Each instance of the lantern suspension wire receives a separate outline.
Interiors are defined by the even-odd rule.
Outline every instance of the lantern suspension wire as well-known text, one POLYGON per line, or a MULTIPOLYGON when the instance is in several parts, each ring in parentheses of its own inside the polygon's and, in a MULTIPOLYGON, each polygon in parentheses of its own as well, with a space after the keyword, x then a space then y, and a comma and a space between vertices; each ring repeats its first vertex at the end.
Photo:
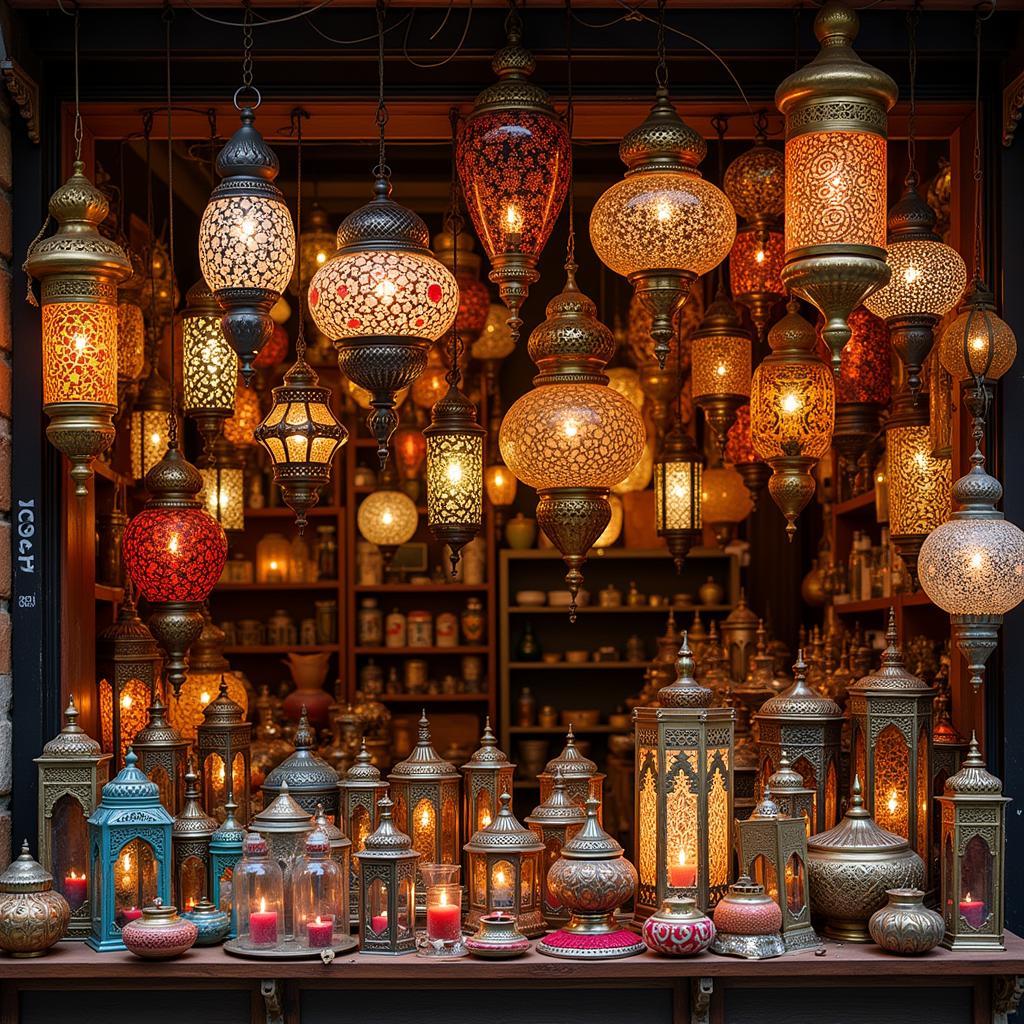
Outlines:
POLYGON ((79 5, 75 3, 73 12, 74 22, 74 30, 73 34, 74 42, 74 79, 75 101, 74 129, 75 157, 76 162, 81 161, 81 153, 83 134, 82 120, 80 110, 80 85, 79 62, 79 34, 80 26, 79 5))
MULTIPOLYGON (((452 107, 449 112, 451 143, 451 171, 448 210, 446 216, 447 226, 452 238, 452 275, 458 281, 459 238, 463 225, 459 196, 459 183, 456 158, 460 115, 457 107, 452 107)), ((457 314, 450 330, 450 366, 445 378, 450 387, 458 389, 461 381, 460 361, 462 354, 463 344, 459 331, 457 314)))
MULTIPOLYGON (((725 168, 725 137, 728 129, 729 119, 727 115, 717 114, 711 118, 711 124, 716 132, 718 140, 717 157, 718 183, 721 188, 724 184, 725 168)), ((716 269, 717 281, 716 290, 717 296, 725 296, 725 278, 724 273, 726 261, 722 260, 716 269)))
MULTIPOLYGON (((167 118, 168 202, 168 266, 171 281, 174 282, 174 187, 173 164, 173 117, 171 75, 171 32, 174 15, 172 5, 168 2, 164 5, 163 16, 165 27, 165 78, 167 107, 166 114, 167 118)), ((170 311, 170 359, 169 382, 171 399, 168 414, 168 449, 178 448, 176 408, 176 373, 174 353, 174 305, 172 301, 170 311)))
MULTIPOLYGON (((294 108, 290 116, 292 133, 296 136, 297 149, 296 162, 296 221, 297 233, 301 233, 302 227, 302 156, 303 152, 302 121, 310 116, 303 108, 294 108)), ((305 317, 300 315, 296 338, 296 358, 298 362, 305 362, 306 343, 304 333, 304 325, 305 317)), ((297 294, 303 297, 303 261, 300 257, 296 262, 297 286, 297 294)))
MULTIPOLYGON (((461 52, 467 38, 474 11, 474 0, 468 0, 466 17, 461 36, 450 54, 436 61, 428 62, 419 62, 408 53, 408 43, 412 30, 416 11, 412 11, 406 23, 406 30, 403 36, 402 49, 403 56, 410 65, 419 69, 435 69, 445 66, 461 52)), ((434 40, 440 33, 448 22, 454 6, 454 0, 450 0, 441 23, 428 38, 434 40)))
POLYGON ((909 106, 907 148, 908 171, 907 180, 917 184, 916 159, 916 79, 918 58, 916 32, 920 16, 920 0, 915 0, 911 9, 907 12, 906 19, 908 35, 909 91, 909 106))
POLYGON ((150 236, 150 249, 148 261, 148 272, 150 287, 150 319, 147 331, 147 358, 150 364, 150 373, 157 359, 158 336, 156 328, 157 318, 157 293, 153 254, 153 248, 156 236, 155 229, 155 209, 153 187, 152 152, 152 139, 153 113, 147 110, 143 115, 143 133, 146 157, 146 193, 147 219, 150 236))
POLYGON ((566 268, 576 268, 575 240, 575 180, 572 144, 574 124, 574 86, 573 75, 572 20, 572 0, 566 0, 565 8, 566 20, 567 102, 565 116, 566 131, 569 144, 567 203, 568 217, 566 268))
POLYGON ((385 36, 386 0, 376 0, 376 11, 378 54, 378 100, 375 121, 378 128, 379 138, 378 163, 373 172, 374 176, 380 179, 389 180, 391 172, 386 163, 385 142, 385 131, 389 118, 389 114, 384 95, 384 82, 385 66, 384 62, 385 44, 385 36))

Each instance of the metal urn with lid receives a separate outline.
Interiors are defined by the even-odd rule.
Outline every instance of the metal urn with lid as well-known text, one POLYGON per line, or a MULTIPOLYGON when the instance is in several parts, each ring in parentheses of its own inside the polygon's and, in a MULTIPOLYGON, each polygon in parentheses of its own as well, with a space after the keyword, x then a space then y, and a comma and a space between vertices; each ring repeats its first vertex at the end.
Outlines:
POLYGON ((71 912, 68 902, 62 895, 52 889, 53 878, 30 854, 28 840, 24 840, 20 855, 0 877, 0 948, 15 958, 29 958, 41 956, 67 933, 71 912))
POLYGON ((548 762, 543 772, 538 775, 541 802, 547 800, 551 794, 554 784, 555 769, 560 769, 568 797, 582 809, 586 807, 588 799, 592 797, 598 801, 598 820, 603 822, 603 783, 606 776, 598 771, 596 763, 583 755, 576 745, 574 732, 571 723, 567 732, 565 746, 559 755, 548 762))
POLYGON ((318 804, 322 804, 325 813, 332 822, 337 819, 339 811, 338 775, 330 764, 314 753, 316 739, 305 707, 303 707, 294 740, 295 750, 286 760, 268 773, 262 786, 265 805, 286 790, 295 802, 306 811, 307 819, 314 814, 318 804))
POLYGON ((741 876, 736 882, 730 885, 727 894, 717 905, 714 912, 714 922, 717 933, 709 948, 717 954, 748 959, 766 959, 782 955, 786 949, 779 930, 782 922, 780 906, 766 893, 764 886, 753 882, 749 876, 741 876))

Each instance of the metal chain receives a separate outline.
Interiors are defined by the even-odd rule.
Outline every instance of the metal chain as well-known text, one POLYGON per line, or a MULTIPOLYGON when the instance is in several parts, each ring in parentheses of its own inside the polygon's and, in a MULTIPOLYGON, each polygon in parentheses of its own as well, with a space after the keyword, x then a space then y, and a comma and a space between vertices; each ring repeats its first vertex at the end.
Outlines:
POLYGON ((302 108, 295 108, 291 113, 291 122, 297 141, 296 200, 296 235, 298 240, 297 279, 297 291, 299 298, 300 312, 296 340, 296 362, 305 361, 306 345, 304 334, 304 317, 301 309, 304 296, 303 287, 301 240, 302 213, 302 119, 310 115, 302 108))
MULTIPOLYGON (((718 184, 721 188, 724 182, 725 164, 725 137, 728 129, 729 119, 727 115, 717 114, 711 118, 711 124, 716 132, 718 139, 717 156, 718 184)), ((717 284, 716 289, 718 293, 723 293, 725 289, 724 267, 726 262, 722 260, 717 266, 717 284)))
POLYGON ((907 147, 908 168, 907 181, 912 181, 915 188, 918 182, 916 167, 916 82, 918 58, 916 32, 920 14, 920 0, 914 0, 913 6, 906 14, 909 48, 909 109, 907 147))
POLYGON ((572 145, 574 122, 574 93, 572 31, 572 0, 565 0, 566 25, 567 99, 565 122, 569 145, 569 177, 567 201, 568 213, 566 268, 576 268, 575 238, 575 179, 572 152, 572 145))
POLYGON ((657 52, 656 81, 659 88, 668 88, 668 69, 666 55, 665 20, 667 0, 657 0, 657 52))
POLYGON ((81 161, 81 155, 83 135, 83 127, 80 109, 80 85, 79 62, 79 29, 80 23, 79 8, 76 2, 74 9, 74 79, 75 101, 74 127, 75 157, 76 162, 81 161))
POLYGON ((376 123, 379 134, 379 149, 377 166, 374 170, 374 176, 378 178, 390 179, 390 170, 386 164, 385 143, 385 130, 389 119, 389 115, 384 96, 384 83, 385 65, 384 61, 385 45, 385 21, 387 5, 386 0, 377 0, 376 7, 378 54, 378 102, 376 114, 376 123))
POLYGON ((155 273, 153 255, 156 241, 154 196, 153 191, 152 150, 152 137, 153 113, 148 111, 143 113, 143 133, 146 157, 146 195, 147 217, 150 236, 148 258, 148 271, 150 283, 150 317, 147 333, 147 356, 151 371, 156 362, 158 341, 156 329, 157 322, 155 273))
POLYGON ((981 256, 983 243, 982 200, 983 176, 981 142, 981 107, 980 102, 982 46, 982 18, 979 13, 975 19, 975 42, 976 58, 974 122, 973 175, 975 187, 974 205, 975 229, 975 238, 973 267, 975 279, 981 278, 982 262, 981 256))
POLYGON ((252 57, 253 41, 253 16, 251 7, 248 0, 245 0, 242 27, 243 44, 242 67, 242 78, 243 86, 247 89, 252 88, 253 76, 253 61, 252 57))
MULTIPOLYGON (((459 195, 459 183, 456 160, 458 136, 459 116, 458 108, 451 107, 449 113, 451 140, 451 173, 448 208, 446 215, 447 226, 452 238, 452 273, 457 282, 458 270, 459 238, 463 225, 459 195)), ((464 346, 458 327, 458 313, 450 330, 450 365, 445 378, 450 387, 458 390, 461 380, 460 362, 464 346)))
POLYGON ((513 32, 521 34, 522 30, 522 23, 517 4, 517 0, 508 0, 508 8, 504 24, 506 36, 510 36, 513 32))
POLYGON ((168 193, 168 265, 172 294, 169 329, 170 361, 169 379, 170 395, 170 407, 168 415, 168 450, 178 448, 176 405, 176 381, 174 313, 173 291, 175 278, 174 261, 175 241, 174 222, 173 127, 173 115, 171 77, 171 30, 174 17, 173 9, 169 1, 165 5, 163 15, 165 26, 166 99, 167 105, 167 155, 168 167, 167 171, 168 193))

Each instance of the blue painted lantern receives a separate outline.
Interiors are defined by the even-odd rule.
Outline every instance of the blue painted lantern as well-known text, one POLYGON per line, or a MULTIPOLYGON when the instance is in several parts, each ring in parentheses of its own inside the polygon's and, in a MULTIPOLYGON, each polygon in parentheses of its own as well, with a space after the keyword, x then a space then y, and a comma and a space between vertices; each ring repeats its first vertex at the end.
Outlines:
POLYGON ((172 854, 171 835, 172 817, 161 804, 159 787, 136 768, 137 758, 133 750, 128 750, 125 768, 103 788, 100 804, 89 819, 89 845, 93 879, 99 882, 93 886, 91 932, 86 942, 100 952, 124 950, 120 929, 125 924, 142 916, 142 908, 159 898, 165 906, 171 905, 171 880, 172 854))
POLYGON ((226 818, 211 838, 209 846, 210 868, 210 899, 214 906, 232 916, 228 938, 235 938, 237 934, 237 925, 233 911, 233 877, 236 864, 242 856, 246 830, 235 818, 236 805, 230 797, 225 806, 226 818))

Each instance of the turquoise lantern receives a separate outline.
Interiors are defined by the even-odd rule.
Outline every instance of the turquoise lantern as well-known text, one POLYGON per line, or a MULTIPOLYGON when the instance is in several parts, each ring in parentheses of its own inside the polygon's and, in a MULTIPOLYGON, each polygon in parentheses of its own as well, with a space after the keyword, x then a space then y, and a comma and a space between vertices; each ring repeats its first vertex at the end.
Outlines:
POLYGON ((236 923, 233 912, 233 892, 232 883, 235 865, 242 856, 246 830, 235 818, 236 805, 230 797, 225 806, 226 818, 211 838, 209 847, 210 865, 210 899, 214 905, 231 916, 231 925, 227 938, 237 937, 236 923))
POLYGON ((129 748, 124 769, 103 787, 100 803, 89 819, 89 845, 94 883, 92 899, 91 930, 87 942, 94 949, 102 952, 126 949, 120 935, 123 925, 142 916, 142 909, 158 898, 168 907, 171 903, 171 878, 172 856, 171 833, 172 817, 162 805, 158 785, 147 778, 136 766, 138 758, 129 748))

